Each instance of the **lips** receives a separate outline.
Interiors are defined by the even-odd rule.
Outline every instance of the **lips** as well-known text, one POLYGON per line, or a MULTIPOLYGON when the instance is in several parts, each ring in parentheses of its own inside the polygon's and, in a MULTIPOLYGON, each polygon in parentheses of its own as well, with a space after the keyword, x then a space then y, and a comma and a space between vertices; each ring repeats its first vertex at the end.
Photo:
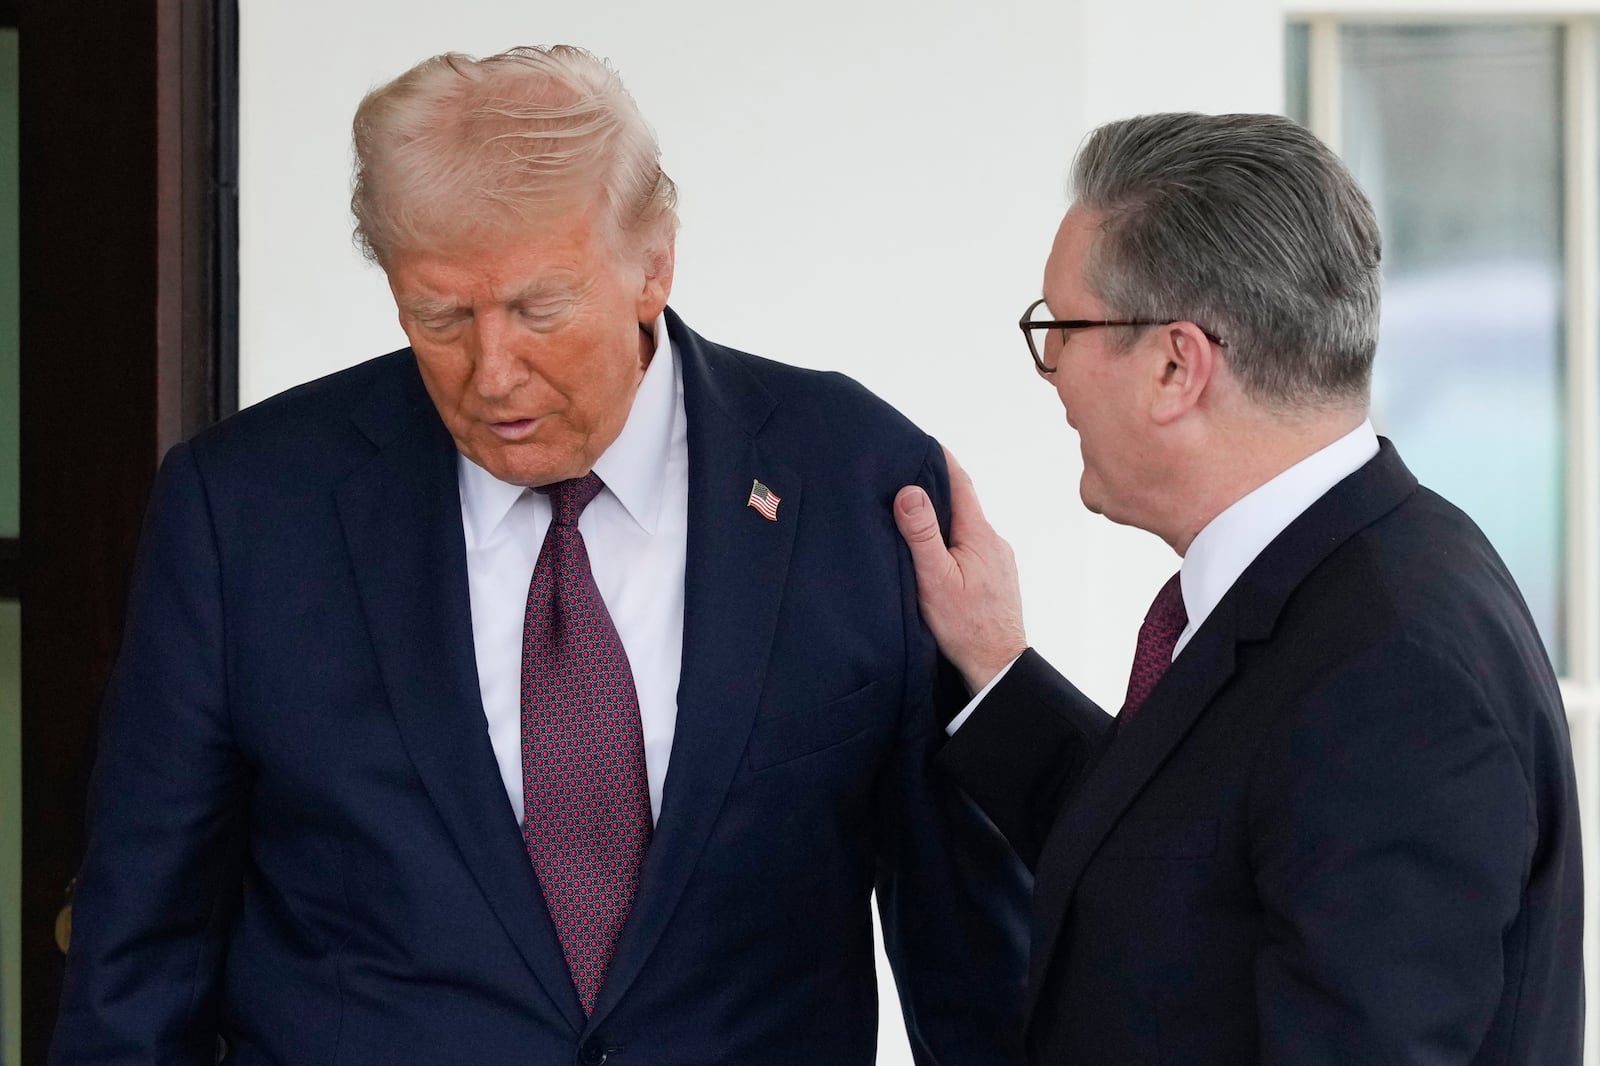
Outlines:
POLYGON ((524 419, 491 422, 487 424, 492 432, 502 439, 512 441, 523 439, 532 434, 539 423, 539 419, 530 418, 524 419))

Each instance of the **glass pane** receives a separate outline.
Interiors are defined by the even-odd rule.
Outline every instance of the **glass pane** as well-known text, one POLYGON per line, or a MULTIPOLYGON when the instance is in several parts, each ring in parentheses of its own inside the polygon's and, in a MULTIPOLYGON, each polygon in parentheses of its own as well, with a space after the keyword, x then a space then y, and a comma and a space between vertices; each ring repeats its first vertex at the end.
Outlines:
POLYGON ((1374 203, 1386 239, 1383 323, 1374 381, 1374 418, 1421 480, 1466 510, 1483 528, 1517 579, 1558 669, 1563 668, 1564 420, 1561 32, 1555 25, 1381 26, 1348 26, 1342 34, 1343 154, 1374 203))
POLYGON ((1285 116, 1304 126, 1310 126, 1309 84, 1310 28, 1306 22, 1290 22, 1286 24, 1285 39, 1285 116))

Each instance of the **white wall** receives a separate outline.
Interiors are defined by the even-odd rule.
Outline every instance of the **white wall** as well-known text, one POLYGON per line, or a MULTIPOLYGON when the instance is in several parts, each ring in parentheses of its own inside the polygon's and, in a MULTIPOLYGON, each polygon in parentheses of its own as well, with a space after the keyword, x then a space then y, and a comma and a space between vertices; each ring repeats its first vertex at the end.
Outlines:
MULTIPOLYGON (((900 407, 955 450, 977 481, 992 520, 1015 544, 1026 586, 1031 640, 1098 700, 1119 703, 1143 607, 1179 560, 1153 538, 1084 514, 1077 500, 1078 448, 1051 390, 1034 376, 1015 319, 1038 291, 1073 149, 1094 123, 1147 110, 1277 110, 1282 104, 1282 12, 1279 0, 992 0, 986 6, 952 0, 824 0, 782 5, 733 0, 531 3, 521 0, 244 0, 242 13, 241 370, 244 403, 404 344, 380 273, 360 262, 348 239, 348 120, 363 91, 444 49, 486 54, 519 43, 577 43, 612 59, 660 135, 666 167, 683 194, 675 309, 706 336, 790 362, 846 370, 900 407)), ((909 1062, 889 995, 885 997, 885 1063, 909 1062)))

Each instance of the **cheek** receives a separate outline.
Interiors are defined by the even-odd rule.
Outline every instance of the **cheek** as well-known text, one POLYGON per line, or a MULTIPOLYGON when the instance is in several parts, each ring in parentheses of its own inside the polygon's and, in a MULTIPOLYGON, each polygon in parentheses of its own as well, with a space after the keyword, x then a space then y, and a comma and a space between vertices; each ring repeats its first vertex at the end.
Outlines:
POLYGON ((582 338, 572 337, 573 343, 560 353, 546 380, 569 401, 569 416, 573 422, 588 427, 612 421, 619 409, 625 414, 633 388, 637 381, 638 363, 636 347, 630 347, 627 339, 617 337, 613 331, 595 331, 582 338))

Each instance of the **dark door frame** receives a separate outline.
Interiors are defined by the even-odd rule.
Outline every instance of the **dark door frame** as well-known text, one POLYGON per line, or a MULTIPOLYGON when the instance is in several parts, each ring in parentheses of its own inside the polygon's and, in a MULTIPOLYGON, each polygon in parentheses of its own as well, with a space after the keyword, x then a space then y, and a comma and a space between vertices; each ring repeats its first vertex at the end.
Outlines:
POLYGON ((236 0, 124 0, 85 7, 46 0, 0 0, 0 11, 19 8, 21 140, 21 537, 23 789, 23 1066, 44 1063, 59 996, 61 961, 53 929, 84 848, 84 801, 94 748, 98 702, 119 644, 126 585, 146 496, 159 459, 168 446, 235 407, 237 391, 236 159, 237 99, 236 0))
MULTIPOLYGON (((0 599, 14 600, 19 598, 21 581, 19 537, 0 537, 0 599)), ((19 25, 21 0, 0 0, 0 29, 15 30, 19 25)))

